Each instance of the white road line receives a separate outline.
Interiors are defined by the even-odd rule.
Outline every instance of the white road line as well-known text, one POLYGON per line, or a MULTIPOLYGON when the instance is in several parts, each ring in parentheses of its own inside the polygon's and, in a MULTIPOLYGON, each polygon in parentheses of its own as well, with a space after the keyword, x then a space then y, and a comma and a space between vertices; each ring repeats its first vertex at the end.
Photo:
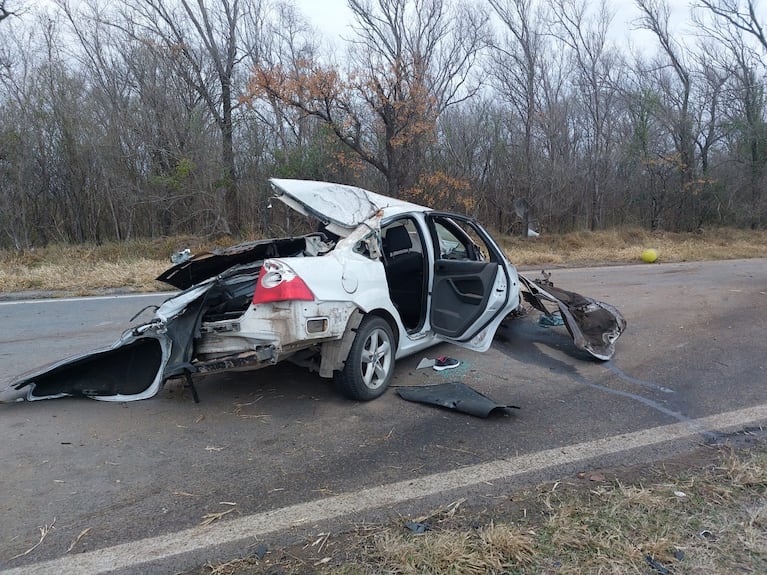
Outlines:
POLYGON ((31 304, 60 303, 65 303, 101 300, 110 300, 128 298, 161 297, 169 298, 179 292, 147 292, 145 293, 117 294, 98 296, 84 296, 60 298, 52 298, 34 299, 18 300, 0 301, 0 306, 31 304))
POLYGON ((174 533, 135 541, 58 559, 3 571, 3 575, 23 575, 33 572, 38 575, 57 575, 64 574, 93 575, 134 568, 144 563, 171 559, 182 554, 233 542, 244 541, 252 542, 254 538, 300 526, 397 504, 457 488, 466 488, 563 465, 673 441, 700 438, 700 430, 727 431, 767 423, 767 403, 750 408, 616 436, 552 449, 407 480, 281 508, 203 527, 195 527, 174 533))

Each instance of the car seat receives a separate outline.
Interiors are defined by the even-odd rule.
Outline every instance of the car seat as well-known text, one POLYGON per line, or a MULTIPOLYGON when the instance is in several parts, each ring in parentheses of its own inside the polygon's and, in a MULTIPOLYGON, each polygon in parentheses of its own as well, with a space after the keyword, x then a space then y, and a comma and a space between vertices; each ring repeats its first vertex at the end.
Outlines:
POLYGON ((409 231, 405 225, 395 225, 385 230, 382 242, 386 275, 392 301, 397 309, 406 328, 415 328, 420 322, 421 316, 423 289, 423 254, 418 251, 412 250, 413 245, 409 231))

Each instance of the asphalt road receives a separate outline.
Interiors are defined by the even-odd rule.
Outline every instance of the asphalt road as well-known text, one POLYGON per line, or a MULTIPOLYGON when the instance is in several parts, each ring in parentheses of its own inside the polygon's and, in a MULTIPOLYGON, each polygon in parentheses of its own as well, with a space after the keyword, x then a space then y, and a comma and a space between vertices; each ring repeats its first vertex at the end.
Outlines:
MULTIPOLYGON (((422 355, 399 362, 393 386, 462 381, 501 402, 522 408, 484 419, 403 401, 392 389, 375 402, 357 403, 342 399, 326 381, 288 364, 255 372, 214 375, 196 380, 202 403, 194 404, 188 390, 172 382, 154 399, 118 404, 75 398, 0 405, 0 517, 0 568, 17 574, 51 561, 142 539, 161 538, 197 526, 206 514, 230 511, 218 524, 314 501, 337 504, 345 494, 400 490, 403 497, 377 508, 375 500, 352 514, 352 507, 325 515, 353 522, 397 513, 411 514, 463 497, 488 502, 520 484, 602 466, 648 461, 720 436, 706 421, 728 421, 729 414, 767 405, 767 259, 701 263, 663 264, 554 270, 554 284, 616 305, 628 320, 628 329, 618 343, 614 360, 596 363, 574 348, 564 328, 540 328, 535 311, 500 328, 491 351, 481 355, 444 344, 428 352, 431 358, 445 352, 463 361, 459 368, 443 372, 414 369, 422 355), (493 481, 452 483, 449 492, 435 489, 420 501, 406 494, 408 483, 427 476, 445 478, 486 470, 499 461, 540 461, 542 453, 552 461, 506 481, 496 473, 493 481), (686 442, 655 442, 641 449, 628 446, 599 457, 587 449, 579 460, 578 449, 622 436, 632 437, 673 424, 691 433, 686 442), (572 454, 564 464, 551 455, 559 452, 572 454)), ((135 311, 163 299, 160 295, 0 303, 0 388, 14 375, 41 364, 115 341, 135 311)), ((207 547, 157 567, 154 572, 176 572, 217 554, 207 547)), ((718 426, 731 431, 767 423, 758 415, 718 426)), ((219 553, 243 552, 254 540, 225 549, 218 545, 219 553)), ((146 566, 126 571, 151 572, 146 566)))

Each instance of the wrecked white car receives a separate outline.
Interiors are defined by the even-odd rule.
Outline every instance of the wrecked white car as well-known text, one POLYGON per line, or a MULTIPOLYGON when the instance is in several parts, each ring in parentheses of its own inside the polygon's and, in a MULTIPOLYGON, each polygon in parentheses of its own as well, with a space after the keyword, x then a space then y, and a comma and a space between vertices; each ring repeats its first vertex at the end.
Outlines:
POLYGON ((164 272, 158 279, 182 291, 164 301, 151 320, 127 330, 113 346, 66 359, 14 381, 0 395, 0 400, 35 400, 69 396, 84 396, 107 401, 139 400, 155 395, 169 378, 185 377, 194 392, 191 375, 227 370, 257 369, 289 359, 334 380, 342 394, 356 400, 371 400, 383 394, 390 382, 396 360, 444 341, 486 352, 500 323, 521 304, 521 288, 531 304, 549 314, 544 301, 557 307, 576 345, 602 360, 609 359, 626 324, 620 313, 609 305, 521 277, 492 237, 473 219, 460 215, 440 212, 350 186, 314 181, 271 179, 275 197, 294 210, 318 221, 320 231, 297 237, 255 241, 189 257, 164 272))

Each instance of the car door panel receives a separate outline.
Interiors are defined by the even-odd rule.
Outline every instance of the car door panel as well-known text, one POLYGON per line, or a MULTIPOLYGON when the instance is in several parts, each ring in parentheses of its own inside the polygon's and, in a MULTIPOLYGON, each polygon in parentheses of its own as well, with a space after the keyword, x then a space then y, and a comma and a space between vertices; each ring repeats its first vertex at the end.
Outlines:
POLYGON ((518 292, 516 273, 492 238, 472 219, 452 214, 432 212, 428 218, 432 240, 434 261, 429 318, 432 332, 439 338, 474 350, 483 351, 489 347, 495 330, 500 322, 518 303, 518 292))
POLYGON ((436 263, 432 295, 431 320, 432 328, 444 336, 457 338, 484 313, 497 272, 497 264, 489 262, 453 261, 441 260, 436 263))

